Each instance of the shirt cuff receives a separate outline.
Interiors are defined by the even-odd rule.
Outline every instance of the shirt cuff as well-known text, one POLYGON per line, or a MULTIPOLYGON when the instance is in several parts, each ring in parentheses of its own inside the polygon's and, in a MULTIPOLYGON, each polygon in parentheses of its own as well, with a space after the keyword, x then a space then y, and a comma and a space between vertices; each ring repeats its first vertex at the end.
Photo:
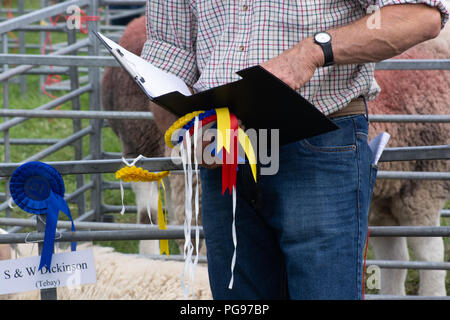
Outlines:
POLYGON ((195 53, 180 48, 166 42, 150 39, 145 42, 141 55, 141 57, 156 67, 173 74, 182 79, 188 86, 192 87, 197 81, 199 77, 199 73, 196 62, 196 57, 195 53))
POLYGON ((441 13, 441 28, 445 28, 444 27, 447 22, 449 18, 449 9, 444 5, 443 1, 439 0, 379 0, 378 5, 380 8, 388 5, 403 4, 425 4, 438 9, 441 13))

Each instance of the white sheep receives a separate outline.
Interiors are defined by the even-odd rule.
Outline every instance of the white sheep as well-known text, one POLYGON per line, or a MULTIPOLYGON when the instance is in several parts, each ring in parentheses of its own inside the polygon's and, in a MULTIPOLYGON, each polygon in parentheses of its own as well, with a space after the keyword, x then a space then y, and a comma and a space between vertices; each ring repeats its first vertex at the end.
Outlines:
MULTIPOLYGON (((171 300, 186 299, 181 284, 181 277, 184 263, 176 261, 166 261, 150 259, 140 255, 134 255, 115 252, 113 248, 84 244, 78 246, 78 250, 93 249, 97 281, 93 284, 88 284, 73 288, 62 287, 57 289, 57 299, 62 300, 108 300, 112 299, 153 300, 171 300)), ((212 299, 206 266, 199 264, 196 269, 193 290, 194 295, 189 295, 189 299, 198 299, 203 300, 212 299)), ((41 298, 38 290, 6 295, 0 295, 0 299, 28 300, 41 298)), ((29 256, 33 250, 35 256, 37 246, 30 244, 20 244, 19 249, 22 256, 29 256)), ((0 245, 0 257, 6 258, 15 257, 15 252, 11 250, 10 245, 0 245)))

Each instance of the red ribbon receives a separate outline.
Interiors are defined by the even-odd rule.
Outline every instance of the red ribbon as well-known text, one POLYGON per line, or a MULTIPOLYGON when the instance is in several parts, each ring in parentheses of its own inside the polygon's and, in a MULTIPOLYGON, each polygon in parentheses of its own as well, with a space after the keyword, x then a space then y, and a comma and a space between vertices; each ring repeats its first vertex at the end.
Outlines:
POLYGON ((233 188, 236 186, 237 169, 238 159, 238 120, 234 114, 230 113, 230 132, 231 136, 230 141, 230 150, 223 149, 222 182, 222 193, 223 195, 228 188, 231 196, 233 188))

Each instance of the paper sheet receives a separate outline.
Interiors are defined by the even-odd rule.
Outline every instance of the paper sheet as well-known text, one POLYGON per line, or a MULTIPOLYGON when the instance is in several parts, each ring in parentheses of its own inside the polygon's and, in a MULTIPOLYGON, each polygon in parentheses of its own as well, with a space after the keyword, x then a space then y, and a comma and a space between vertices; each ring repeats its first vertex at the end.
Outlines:
POLYGON ((118 60, 131 75, 134 78, 138 78, 135 80, 140 82, 146 92, 152 97, 157 97, 172 92, 177 91, 186 96, 192 95, 188 87, 182 79, 172 74, 159 69, 140 57, 130 52, 100 33, 98 34, 112 50, 111 54, 118 60), (123 56, 118 53, 116 49, 119 49, 123 56), (143 77, 144 81, 140 81, 143 77))
POLYGON ((369 147, 371 148, 373 155, 372 164, 377 164, 380 158, 382 153, 390 138, 389 134, 385 132, 382 132, 374 138, 369 142, 369 147))

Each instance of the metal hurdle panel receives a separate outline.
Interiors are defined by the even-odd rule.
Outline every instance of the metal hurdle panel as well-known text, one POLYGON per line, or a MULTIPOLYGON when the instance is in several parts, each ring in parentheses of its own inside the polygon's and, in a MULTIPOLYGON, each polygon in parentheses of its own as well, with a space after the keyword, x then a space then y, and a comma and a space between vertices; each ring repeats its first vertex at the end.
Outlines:
MULTIPOLYGON (((75 149, 74 161, 50 162, 62 175, 76 174, 76 190, 66 196, 66 200, 75 202, 79 210, 75 224, 79 230, 88 229, 92 231, 63 232, 59 241, 174 239, 184 239, 183 229, 171 226, 166 230, 156 230, 154 226, 124 225, 101 222, 105 213, 120 211, 117 207, 103 203, 102 190, 118 187, 115 183, 103 181, 102 174, 116 171, 123 165, 117 154, 105 153, 102 146, 102 130, 105 119, 153 119, 153 114, 142 112, 106 112, 100 110, 100 83, 101 67, 119 66, 111 56, 102 56, 98 40, 91 35, 86 40, 76 40, 76 31, 70 30, 62 24, 55 26, 42 26, 34 24, 42 19, 63 13, 71 5, 76 5, 85 9, 88 15, 96 16, 100 6, 123 4, 145 5, 145 0, 70 0, 48 7, 48 0, 41 0, 41 10, 27 11, 23 5, 23 0, 19 0, 15 13, 20 15, 10 20, 0 20, 1 51, 0 56, 0 79, 4 88, 3 107, 0 111, 0 116, 5 119, 0 125, 4 137, 0 141, 4 146, 4 163, 0 164, 0 178, 8 179, 19 164, 10 162, 10 147, 17 144, 35 144, 48 145, 47 148, 23 161, 39 160, 69 145, 75 149), (56 73, 69 75, 70 92, 32 110, 9 109, 8 84, 18 78, 22 92, 26 93, 26 74, 52 74, 56 73), (72 119, 74 132, 64 139, 15 139, 10 137, 9 130, 30 118, 63 118, 72 119), (6 33, 12 30, 22 32, 34 31, 41 33, 41 47, 45 31, 67 33, 67 43, 59 44, 53 53, 32 55, 25 54, 26 43, 21 35, 19 54, 8 54, 9 42, 6 33), (72 111, 53 111, 55 107, 66 101, 72 101, 72 111), (81 111, 80 98, 84 94, 89 94, 89 111, 81 111), (81 85, 78 77, 81 68, 88 72, 88 83, 81 85), (89 155, 82 153, 82 139, 89 135, 89 155), (91 194, 91 209, 87 211, 86 192, 91 194), (81 119, 90 119, 89 126, 82 128, 81 119), (90 174, 91 180, 85 183, 83 174, 90 174), (87 52, 89 56, 80 56, 78 52, 87 52)), ((439 146, 394 148, 386 149, 380 161, 389 161, 450 159, 450 145, 439 146)), ((28 235, 19 231, 24 227, 35 227, 42 232, 42 226, 32 218, 16 220, 10 217, 8 205, 9 187, 0 196, 0 211, 6 211, 6 218, 0 218, 0 226, 12 226, 10 235, 0 235, 0 243, 24 243, 28 235)), ((450 237, 450 227, 370 227, 370 236, 435 236, 450 237)), ((377 70, 450 70, 450 59, 442 60, 388 60, 377 64, 377 70)), ((450 123, 450 115, 371 115, 371 122, 429 122, 450 123)), ((378 261, 367 261, 367 265, 377 265, 382 268, 398 268, 450 270, 450 262, 439 263, 412 261, 378 261)), ((379 171, 378 179, 427 179, 450 180, 450 172, 393 172, 379 171)), ((88 22, 89 31, 103 29, 120 33, 124 28, 109 26, 109 20, 140 12, 113 12, 105 9, 101 24, 93 20, 88 22)), ((181 170, 167 157, 142 160, 142 166, 149 170, 181 170)), ((366 295, 370 299, 421 299, 430 297, 395 297, 376 295, 366 295)), ((56 289, 42 291, 41 299, 56 299, 56 289)), ((29 241, 43 240, 43 232, 28 236, 29 241)), ((450 216, 449 210, 443 210, 442 216, 450 216)), ((68 228, 62 221, 58 226, 68 228)))

